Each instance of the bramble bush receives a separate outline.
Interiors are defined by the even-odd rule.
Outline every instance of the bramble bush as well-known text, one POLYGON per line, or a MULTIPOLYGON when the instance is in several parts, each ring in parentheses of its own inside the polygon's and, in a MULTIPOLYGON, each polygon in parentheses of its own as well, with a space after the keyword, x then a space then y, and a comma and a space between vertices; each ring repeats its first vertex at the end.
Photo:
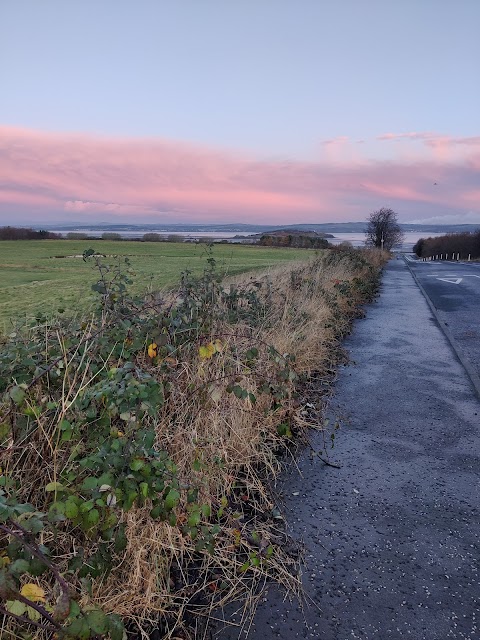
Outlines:
MULTIPOLYGON (((98 310, 90 316, 48 321, 40 316, 1 339, 0 368, 0 537, 2 544, 0 559, 0 614, 25 638, 54 632, 58 638, 91 638, 102 636, 123 640, 126 628, 113 598, 102 607, 102 591, 110 588, 132 547, 132 512, 143 522, 165 523, 178 545, 190 549, 190 561, 202 567, 202 557, 215 556, 216 567, 208 583, 210 592, 234 592, 232 579, 249 571, 275 575, 273 564, 281 555, 278 540, 252 518, 244 520, 245 510, 268 509, 264 522, 277 520, 279 512, 253 481, 249 483, 249 461, 240 444, 212 443, 209 438, 210 421, 223 421, 219 437, 236 430, 234 422, 249 413, 254 445, 268 453, 291 440, 296 430, 298 369, 295 357, 260 336, 270 337, 280 321, 274 306, 287 295, 267 278, 256 277, 244 284, 223 285, 210 247, 203 276, 196 278, 185 270, 178 292, 161 299, 157 295, 133 298, 128 291, 134 275, 128 258, 107 263, 91 249, 84 251, 84 260, 93 262, 99 278, 91 287, 99 296, 98 310)), ((325 327, 336 339, 345 333, 360 304, 373 296, 378 284, 378 268, 357 251, 329 252, 290 272, 290 289, 323 300, 329 310, 325 327), (347 271, 357 275, 319 285, 318 272, 347 271)), ((191 600, 191 584, 178 587, 185 602, 191 600)), ((291 322, 298 322, 298 309, 289 310, 291 322)), ((175 597, 165 609, 174 608, 175 597)))

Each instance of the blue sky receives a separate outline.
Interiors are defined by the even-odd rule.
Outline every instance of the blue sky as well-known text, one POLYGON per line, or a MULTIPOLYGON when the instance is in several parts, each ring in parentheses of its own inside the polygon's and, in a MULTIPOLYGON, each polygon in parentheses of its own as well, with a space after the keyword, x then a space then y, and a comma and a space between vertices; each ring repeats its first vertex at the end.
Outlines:
POLYGON ((237 219, 243 215, 285 220, 363 219, 369 208, 388 204, 397 208, 404 220, 439 218, 480 222, 478 158, 480 87, 478 80, 480 4, 477 0, 296 0, 77 1, 21 0, 0 5, 0 127, 0 154, 7 179, 0 183, 0 221, 16 214, 35 221, 37 215, 60 219, 63 211, 87 218, 134 215, 149 221, 169 215, 171 220, 237 219), (154 166, 169 187, 168 192, 138 178, 138 199, 132 191, 113 196, 115 180, 120 186, 128 175, 143 175, 154 166), (94 166, 106 175, 105 189, 97 178, 95 188, 86 188, 88 167, 94 166), (55 157, 77 177, 64 191, 55 157), (304 187, 285 192, 277 173, 284 175, 290 165, 287 183, 299 180, 304 187), (34 178, 35 160, 42 156, 41 147, 51 169, 34 178), (443 193, 430 194, 436 174, 449 186, 443 193), (321 174, 321 188, 313 189, 307 177, 321 174), (423 170, 427 191, 411 180, 423 170), (19 159, 14 150, 19 146, 33 151, 19 159), (118 145, 122 146, 126 163, 119 167, 118 145), (390 180, 385 174, 384 162, 392 165, 390 180), (205 163, 216 167, 205 176, 205 163), (12 178, 14 168, 25 177, 12 178), (177 172, 168 164, 167 151, 177 172))

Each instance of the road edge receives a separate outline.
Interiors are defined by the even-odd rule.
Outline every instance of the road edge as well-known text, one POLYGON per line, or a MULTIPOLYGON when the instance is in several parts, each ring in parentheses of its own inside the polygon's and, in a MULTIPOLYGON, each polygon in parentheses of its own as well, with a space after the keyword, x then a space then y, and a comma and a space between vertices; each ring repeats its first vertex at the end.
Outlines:
POLYGON ((410 266, 407 260, 404 257, 404 262, 425 299, 439 326, 449 342, 454 352, 467 374, 472 384, 479 399, 480 399, 480 378, 462 351, 458 343, 444 321, 441 318, 436 308, 410 266))

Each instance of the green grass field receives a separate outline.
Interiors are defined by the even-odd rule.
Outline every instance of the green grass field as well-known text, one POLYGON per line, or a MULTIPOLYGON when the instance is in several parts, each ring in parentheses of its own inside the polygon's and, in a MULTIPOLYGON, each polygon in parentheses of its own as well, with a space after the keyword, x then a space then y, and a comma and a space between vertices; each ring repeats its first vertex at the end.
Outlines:
MULTIPOLYGON (((204 244, 182 243, 147 243, 127 241, 78 240, 44 240, 40 241, 0 241, 0 333, 7 330, 20 319, 36 316, 39 312, 49 315, 55 314, 60 307, 68 313, 89 307, 94 297, 90 287, 97 277, 93 264, 83 262, 81 255, 85 249, 90 248, 107 256, 128 256, 135 274, 132 289, 138 293, 145 291, 150 287, 156 290, 177 284, 182 271, 188 269, 197 274, 201 273, 206 264, 206 250, 204 244)), ((305 249, 283 249, 231 244, 216 244, 213 249, 220 274, 230 275, 253 269, 269 267, 284 261, 304 258, 312 254, 305 249)))

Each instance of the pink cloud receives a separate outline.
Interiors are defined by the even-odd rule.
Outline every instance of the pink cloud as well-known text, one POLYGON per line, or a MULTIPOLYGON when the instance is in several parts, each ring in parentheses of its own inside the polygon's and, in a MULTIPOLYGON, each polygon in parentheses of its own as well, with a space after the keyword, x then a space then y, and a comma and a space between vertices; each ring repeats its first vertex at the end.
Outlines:
POLYGON ((480 212, 480 203, 475 201, 476 187, 479 183, 480 137, 456 138, 428 132, 388 133, 377 138, 383 141, 401 140, 422 142, 423 153, 408 155, 408 161, 397 156, 395 161, 369 160, 359 154, 368 144, 357 145, 344 135, 324 142, 325 155, 320 162, 268 161, 202 146, 162 139, 133 139, 46 132, 0 127, 0 221, 10 222, 20 215, 31 221, 46 222, 50 219, 94 220, 117 219, 181 222, 233 221, 258 223, 317 222, 335 219, 364 219, 369 210, 387 204, 396 208, 404 219, 418 214, 427 215, 466 211, 480 212), (434 181, 449 187, 432 188, 434 181))
POLYGON ((429 132, 408 132, 399 134, 393 133, 386 133, 376 137, 379 140, 399 140, 403 139, 418 140, 427 140, 431 138, 436 136, 436 134, 429 132))
POLYGON ((418 190, 412 187, 407 186, 390 182, 390 183, 385 182, 379 183, 368 182, 363 184, 364 188, 369 192, 379 195, 383 197, 397 200, 416 201, 429 200, 426 196, 418 190))
POLYGON ((0 188, 0 204, 3 203, 14 206, 19 205, 24 205, 36 207, 42 207, 55 206, 57 203, 55 199, 31 192, 24 192, 13 189, 6 189, 0 188))
POLYGON ((377 140, 384 141, 401 141, 405 140, 414 141, 422 141, 424 145, 433 149, 447 149, 452 150, 456 147, 461 146, 466 146, 471 147, 480 151, 480 136, 458 137, 435 133, 436 132, 409 132, 397 134, 393 133, 388 133, 377 136, 377 140))

